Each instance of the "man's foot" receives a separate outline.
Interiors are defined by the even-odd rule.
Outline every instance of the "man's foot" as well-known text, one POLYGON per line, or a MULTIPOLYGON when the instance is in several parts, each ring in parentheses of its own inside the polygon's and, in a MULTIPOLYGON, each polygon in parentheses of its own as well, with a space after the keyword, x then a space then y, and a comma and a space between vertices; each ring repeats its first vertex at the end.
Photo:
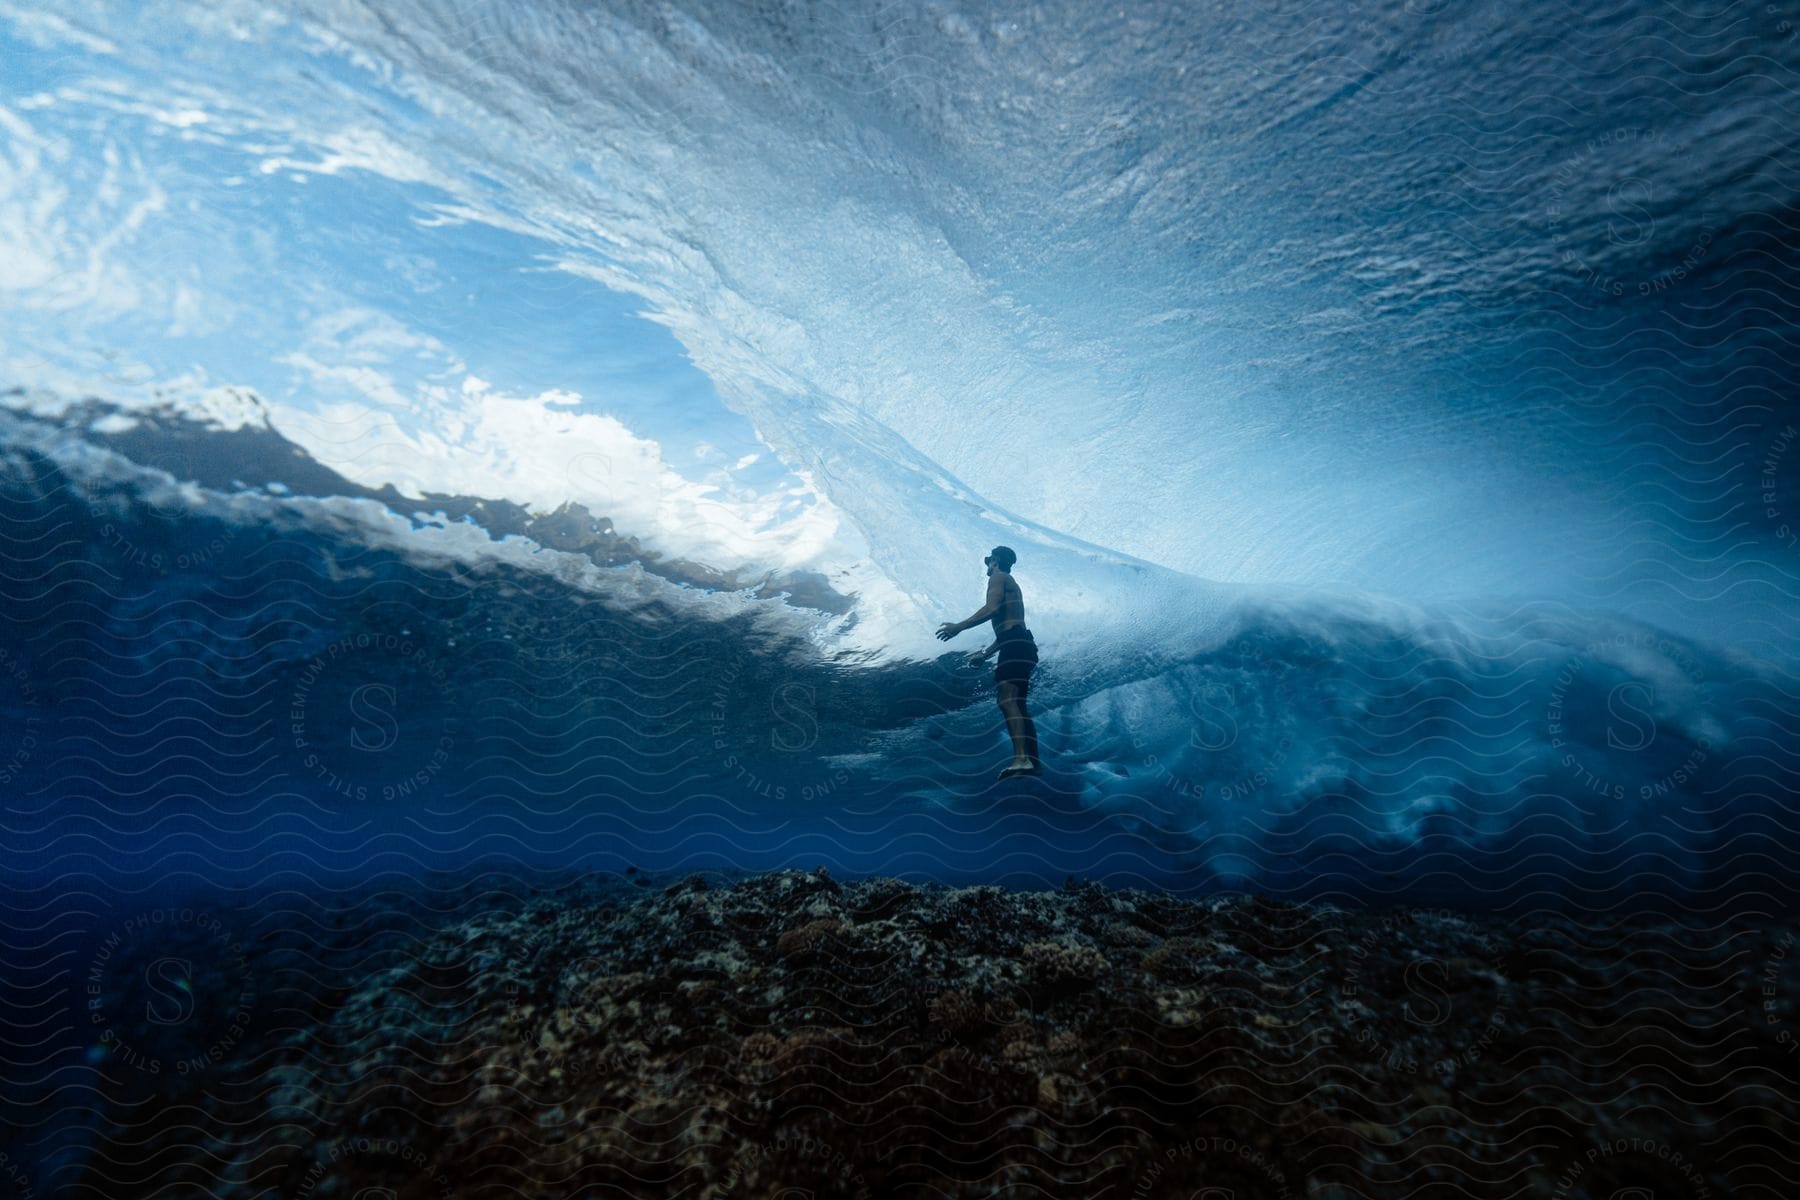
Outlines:
POLYGON ((1041 770, 1040 764, 1026 759, 1016 759, 1000 772, 997 778, 1003 780, 1023 775, 1036 774, 1041 770))

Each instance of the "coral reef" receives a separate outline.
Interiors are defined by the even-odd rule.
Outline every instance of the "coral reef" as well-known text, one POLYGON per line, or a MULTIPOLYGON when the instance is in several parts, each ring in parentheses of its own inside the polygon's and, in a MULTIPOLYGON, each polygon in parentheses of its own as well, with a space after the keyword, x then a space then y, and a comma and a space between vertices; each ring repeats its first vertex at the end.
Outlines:
POLYGON ((572 896, 541 894, 446 920, 386 954, 286 961, 311 981, 311 1017, 246 1035, 207 1076, 160 1079, 156 1103, 116 1104, 88 1175, 88 1194, 194 1189, 214 1197, 354 1195, 371 1186, 401 1197, 1150 1197, 1549 1196, 1577 1200, 1653 1185, 1657 1196, 1781 1195, 1796 1125, 1793 923, 1678 925, 1642 917, 1598 927, 1553 914, 1487 920, 1438 910, 1351 911, 1236 896, 1191 901, 1076 882, 1044 893, 912 885, 888 878, 842 884, 820 869, 572 896))

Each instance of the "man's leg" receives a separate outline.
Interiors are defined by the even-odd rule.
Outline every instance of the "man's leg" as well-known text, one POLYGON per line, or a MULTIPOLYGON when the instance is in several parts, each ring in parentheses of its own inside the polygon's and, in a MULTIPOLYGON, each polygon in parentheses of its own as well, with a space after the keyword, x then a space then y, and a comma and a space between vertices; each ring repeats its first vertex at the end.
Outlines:
POLYGON ((1005 719, 1007 730, 1013 746, 1014 766, 1034 761, 1026 751, 1026 740, 1028 733, 1034 740, 1036 734, 1031 730, 1030 719, 1025 713, 1021 687, 1015 682, 1003 682, 996 685, 997 701, 1005 719))
POLYGON ((1017 705, 1020 716, 1021 735, 1016 741, 1022 746, 1024 755, 1035 765, 1041 765, 1035 723, 1028 711, 1025 689, 1021 687, 1017 705))

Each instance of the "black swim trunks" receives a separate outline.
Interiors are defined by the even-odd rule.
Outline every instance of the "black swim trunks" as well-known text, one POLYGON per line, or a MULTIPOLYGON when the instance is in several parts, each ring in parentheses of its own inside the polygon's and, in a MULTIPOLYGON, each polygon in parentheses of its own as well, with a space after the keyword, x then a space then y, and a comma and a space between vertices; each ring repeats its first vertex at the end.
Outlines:
POLYGON ((998 647, 994 678, 996 683, 1016 683, 1022 692, 1028 689, 1030 676, 1038 661, 1038 649, 1032 634, 1025 626, 1014 626, 997 633, 998 647))

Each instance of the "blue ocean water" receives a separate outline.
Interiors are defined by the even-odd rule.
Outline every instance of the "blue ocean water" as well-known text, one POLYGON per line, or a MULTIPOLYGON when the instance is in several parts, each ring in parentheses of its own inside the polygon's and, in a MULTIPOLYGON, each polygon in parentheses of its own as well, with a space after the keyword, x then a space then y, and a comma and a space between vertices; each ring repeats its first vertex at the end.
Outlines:
POLYGON ((1498 910, 1780 912, 1793 906, 1800 737, 1800 406, 1795 405, 1797 12, 1771 4, 1173 4, 245 3, 0 5, 0 760, 12 1014, 43 1052, 9 1056, 33 1088, 59 1089, 89 1054, 53 983, 134 914, 197 895, 243 903, 490 871, 510 880, 827 867, 832 874, 1054 888, 1069 876, 1178 893, 1498 910), (984 553, 1011 544, 1043 660, 1030 694, 1047 762, 1042 778, 995 782, 1008 753, 989 679, 930 638, 981 603, 984 553))

